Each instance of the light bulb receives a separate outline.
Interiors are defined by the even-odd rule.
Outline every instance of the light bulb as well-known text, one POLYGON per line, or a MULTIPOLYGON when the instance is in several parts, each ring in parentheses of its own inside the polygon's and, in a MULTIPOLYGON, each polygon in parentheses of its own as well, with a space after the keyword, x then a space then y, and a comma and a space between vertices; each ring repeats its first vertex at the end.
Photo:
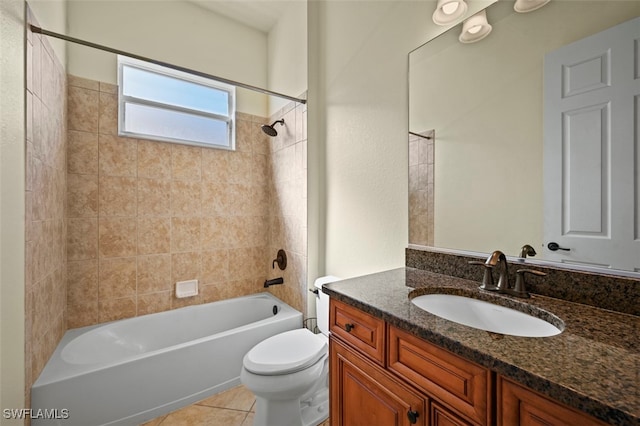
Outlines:
POLYGON ((446 4, 442 7, 442 11, 447 15, 450 15, 456 12, 459 6, 458 2, 451 2, 446 4))
POLYGON ((467 32, 471 34, 475 34, 479 32, 482 28, 482 25, 475 25, 467 30, 467 32))

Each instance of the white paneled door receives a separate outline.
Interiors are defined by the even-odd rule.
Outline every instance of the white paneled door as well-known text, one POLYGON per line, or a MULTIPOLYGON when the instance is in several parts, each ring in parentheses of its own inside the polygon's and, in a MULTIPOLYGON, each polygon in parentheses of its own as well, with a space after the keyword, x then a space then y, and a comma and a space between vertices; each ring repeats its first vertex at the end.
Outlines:
POLYGON ((640 272, 640 135, 640 18, 636 18, 548 53, 545 57, 544 72, 544 257, 567 263, 603 266, 640 272))

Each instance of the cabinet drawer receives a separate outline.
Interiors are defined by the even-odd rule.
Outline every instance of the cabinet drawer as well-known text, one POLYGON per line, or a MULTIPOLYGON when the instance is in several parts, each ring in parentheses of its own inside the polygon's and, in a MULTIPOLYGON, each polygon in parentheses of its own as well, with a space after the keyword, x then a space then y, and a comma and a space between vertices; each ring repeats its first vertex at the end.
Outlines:
POLYGON ((392 326, 389 326, 388 337, 389 342, 388 355, 388 368, 400 376, 424 391, 428 395, 455 409, 460 416, 479 424, 488 424, 490 414, 489 409, 491 390, 491 379, 489 370, 462 358, 392 326))
POLYGON ((337 336, 360 351, 367 356, 379 364, 383 366, 385 361, 384 352, 385 348, 384 335, 385 328, 383 320, 376 318, 353 307, 339 301, 332 299, 330 301, 330 332, 337 336))
POLYGON ((603 426, 607 424, 584 413, 579 412, 538 394, 531 390, 499 376, 498 383, 498 425, 505 426, 519 425, 523 426, 527 425, 566 426, 572 425, 591 426, 603 426))

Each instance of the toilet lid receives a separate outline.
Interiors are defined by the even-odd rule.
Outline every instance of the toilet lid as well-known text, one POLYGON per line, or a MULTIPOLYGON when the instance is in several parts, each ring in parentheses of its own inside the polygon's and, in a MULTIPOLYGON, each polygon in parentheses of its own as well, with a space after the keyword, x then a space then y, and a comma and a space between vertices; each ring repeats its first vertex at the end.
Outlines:
POLYGON ((316 335, 304 328, 286 332, 270 337, 253 347, 244 357, 243 364, 246 369, 254 374, 267 375, 277 375, 291 373, 302 370, 314 364, 327 353, 327 344, 322 335, 316 335))

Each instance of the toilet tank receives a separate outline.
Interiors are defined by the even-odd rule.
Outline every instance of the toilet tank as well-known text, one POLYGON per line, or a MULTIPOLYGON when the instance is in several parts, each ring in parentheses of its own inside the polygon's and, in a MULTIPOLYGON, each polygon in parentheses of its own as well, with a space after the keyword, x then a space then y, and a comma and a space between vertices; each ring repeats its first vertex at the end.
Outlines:
POLYGON ((322 285, 328 283, 339 281, 340 278, 333 276, 324 276, 316 279, 314 285, 318 291, 316 295, 316 307, 317 325, 321 333, 327 336, 329 335, 329 296, 322 292, 322 285))

